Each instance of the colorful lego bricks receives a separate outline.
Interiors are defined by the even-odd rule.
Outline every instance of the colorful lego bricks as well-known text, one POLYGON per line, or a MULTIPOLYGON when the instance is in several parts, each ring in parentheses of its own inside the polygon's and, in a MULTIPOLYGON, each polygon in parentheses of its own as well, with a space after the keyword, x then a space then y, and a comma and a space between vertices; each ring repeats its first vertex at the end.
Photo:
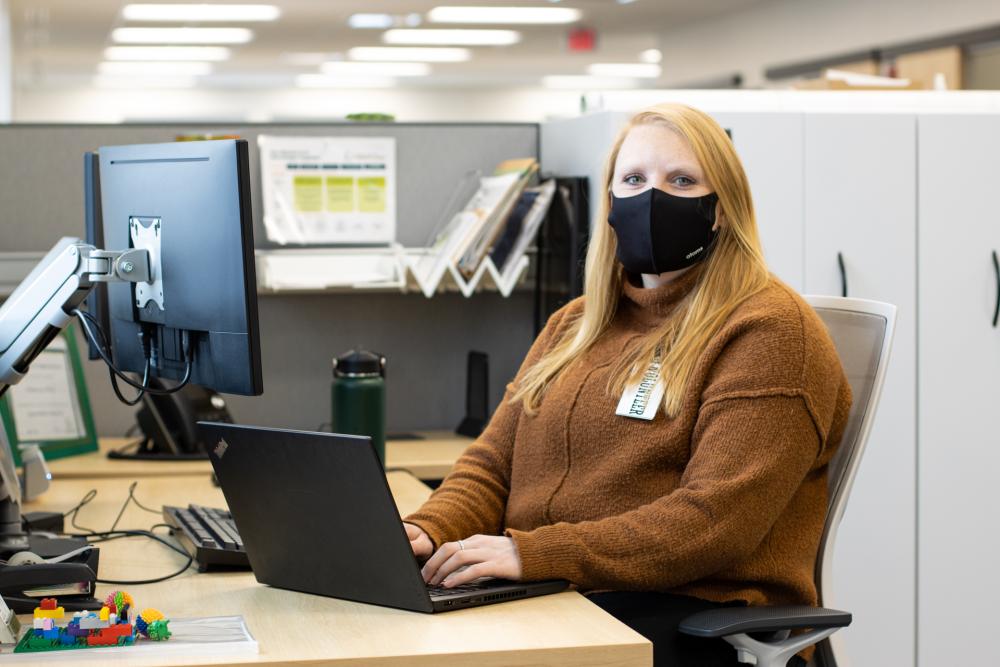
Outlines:
POLYGON ((169 620, 165 618, 163 614, 157 610, 152 608, 145 609, 136 619, 135 624, 136 630, 145 637, 157 641, 162 641, 168 639, 171 634, 167 627, 169 620))
POLYGON ((122 590, 108 596, 106 603, 99 611, 75 612, 64 627, 55 623, 65 617, 64 608, 58 607, 56 598, 44 598, 34 612, 33 626, 25 632, 15 648, 14 653, 80 649, 98 647, 134 645, 139 634, 149 640, 162 641, 171 636, 167 626, 169 622, 160 611, 150 608, 135 616, 134 625, 129 619, 129 612, 134 606, 133 598, 122 590))

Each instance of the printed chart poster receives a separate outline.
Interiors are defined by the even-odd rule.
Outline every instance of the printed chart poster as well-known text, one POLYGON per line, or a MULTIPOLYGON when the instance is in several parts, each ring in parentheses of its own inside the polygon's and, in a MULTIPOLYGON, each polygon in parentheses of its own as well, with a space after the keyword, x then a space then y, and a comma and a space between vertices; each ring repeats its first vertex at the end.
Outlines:
POLYGON ((396 215, 396 163, 395 138, 346 137, 295 137, 262 135, 257 139, 260 152, 265 229, 268 239, 279 244, 387 244, 395 241, 396 215))

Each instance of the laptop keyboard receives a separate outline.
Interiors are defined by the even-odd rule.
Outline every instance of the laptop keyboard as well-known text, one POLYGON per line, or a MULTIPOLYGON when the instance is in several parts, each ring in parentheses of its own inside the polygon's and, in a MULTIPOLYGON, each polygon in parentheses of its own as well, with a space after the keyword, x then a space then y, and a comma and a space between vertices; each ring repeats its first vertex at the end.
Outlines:
POLYGON ((440 585, 426 585, 428 593, 432 596, 444 596, 475 592, 497 587, 497 586, 509 584, 509 582, 492 579, 482 581, 472 582, 465 584, 448 588, 440 585))

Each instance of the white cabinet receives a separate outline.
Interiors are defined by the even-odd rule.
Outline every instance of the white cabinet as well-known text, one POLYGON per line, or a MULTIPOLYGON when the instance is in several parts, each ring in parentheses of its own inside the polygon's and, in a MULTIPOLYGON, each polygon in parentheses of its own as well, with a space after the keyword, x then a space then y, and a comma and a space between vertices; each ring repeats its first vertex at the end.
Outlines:
POLYGON ((550 173, 562 176, 587 176, 589 185, 591 224, 597 215, 601 197, 607 197, 606 193, 602 193, 604 164, 615 138, 630 116, 619 111, 593 114, 575 118, 551 121, 541 125, 539 159, 543 174, 550 173))
POLYGON ((915 116, 903 114, 806 114, 805 119, 805 289, 805 293, 841 295, 845 277, 848 295, 897 304, 898 314, 892 356, 875 422, 838 535, 833 562, 834 596, 823 605, 852 611, 855 623, 839 633, 854 666, 914 665, 916 392, 916 173, 915 116))
POLYGON ((919 292, 920 296, 919 397, 919 442, 918 653, 920 666, 1000 663, 996 640, 1000 583, 996 567, 1000 553, 1000 329, 992 325, 1000 279, 993 264, 992 251, 1000 252, 1000 209, 997 204, 997 191, 1000 186, 1000 115, 928 115, 919 119, 919 292))
POLYGON ((714 113, 710 114, 724 127, 729 130, 750 184, 759 231, 767 262, 772 272, 796 290, 802 291, 804 286, 803 223, 803 114, 799 113, 714 113))

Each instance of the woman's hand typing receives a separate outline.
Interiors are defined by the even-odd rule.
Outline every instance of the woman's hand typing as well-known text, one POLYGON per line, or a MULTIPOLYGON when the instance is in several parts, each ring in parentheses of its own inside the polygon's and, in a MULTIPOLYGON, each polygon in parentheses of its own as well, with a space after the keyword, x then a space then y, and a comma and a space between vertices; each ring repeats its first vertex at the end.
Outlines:
POLYGON ((442 585, 452 587, 470 582, 481 577, 494 577, 512 580, 519 580, 522 574, 521 561, 515 545, 511 538, 500 536, 475 535, 463 540, 443 544, 423 566, 422 573, 425 582, 432 585, 442 585))
POLYGON ((425 531, 416 525, 408 523, 403 523, 404 527, 412 549, 415 556, 421 559, 431 556, 433 549, 433 543, 425 531))

